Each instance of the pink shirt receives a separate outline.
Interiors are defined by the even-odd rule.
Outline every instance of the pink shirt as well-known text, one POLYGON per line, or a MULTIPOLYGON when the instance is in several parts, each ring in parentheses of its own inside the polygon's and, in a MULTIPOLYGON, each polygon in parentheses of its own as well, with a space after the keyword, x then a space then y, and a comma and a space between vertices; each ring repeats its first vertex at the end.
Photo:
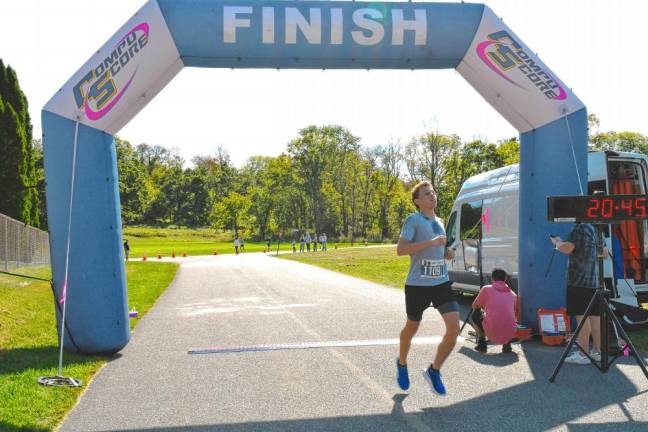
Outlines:
POLYGON ((472 305, 484 308, 485 316, 483 323, 485 333, 489 339, 498 344, 504 344, 509 342, 515 335, 517 327, 516 320, 516 310, 517 296, 508 286, 504 281, 495 281, 492 285, 488 285, 483 287, 472 305))

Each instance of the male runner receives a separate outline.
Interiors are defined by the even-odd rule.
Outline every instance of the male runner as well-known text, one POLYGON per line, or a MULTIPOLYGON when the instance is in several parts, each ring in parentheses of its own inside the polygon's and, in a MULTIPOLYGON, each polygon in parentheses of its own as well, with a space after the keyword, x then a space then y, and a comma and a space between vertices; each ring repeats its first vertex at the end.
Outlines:
POLYGON ((424 376, 437 394, 446 395, 446 390, 441 378, 440 369, 454 347, 459 333, 459 307, 451 288, 445 259, 454 259, 454 252, 446 247, 446 236, 442 221, 434 215, 437 204, 436 194, 430 182, 424 181, 416 185, 412 191, 412 199, 419 212, 409 216, 403 226, 397 246, 397 255, 410 255, 410 268, 405 285, 405 293, 407 318, 406 323, 400 334, 400 355, 396 362, 397 370, 397 382, 402 390, 409 389, 409 379, 407 367, 407 357, 413 337, 417 331, 424 311, 431 305, 439 311, 445 324, 445 333, 439 345, 433 362, 424 371, 424 376))

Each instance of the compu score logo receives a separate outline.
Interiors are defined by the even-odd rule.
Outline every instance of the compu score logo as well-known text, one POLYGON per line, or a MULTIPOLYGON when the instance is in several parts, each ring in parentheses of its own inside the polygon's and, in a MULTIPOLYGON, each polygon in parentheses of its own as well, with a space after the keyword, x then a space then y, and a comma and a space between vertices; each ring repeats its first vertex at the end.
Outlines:
POLYGON ((131 84, 137 72, 137 67, 120 90, 114 80, 120 73, 141 51, 147 45, 149 38, 149 24, 144 22, 139 24, 132 29, 121 39, 107 57, 85 75, 74 88, 73 92, 77 108, 83 108, 88 119, 93 120, 98 120, 105 116, 118 102, 131 84), (93 102, 94 108, 89 104, 93 102))
POLYGON ((558 100, 563 100, 567 98, 567 94, 558 81, 533 60, 531 56, 525 52, 521 45, 506 31, 499 31, 488 35, 488 39, 479 43, 476 48, 477 54, 488 67, 510 83, 524 90, 528 89, 509 78, 506 73, 512 70, 517 69, 540 91, 549 99, 558 100))

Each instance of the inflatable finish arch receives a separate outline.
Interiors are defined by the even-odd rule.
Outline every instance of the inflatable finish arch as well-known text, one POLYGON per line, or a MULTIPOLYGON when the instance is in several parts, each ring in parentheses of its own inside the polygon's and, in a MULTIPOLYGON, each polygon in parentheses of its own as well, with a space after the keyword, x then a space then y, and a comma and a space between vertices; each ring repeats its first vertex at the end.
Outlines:
POLYGON ((184 66, 234 68, 438 69, 454 68, 521 133, 520 226, 520 284, 524 322, 534 322, 537 308, 563 305, 564 276, 554 274, 545 280, 544 270, 548 260, 547 233, 552 231, 546 220, 546 196, 552 194, 578 194, 581 188, 576 179, 572 143, 579 171, 586 174, 587 117, 585 106, 487 6, 476 4, 223 0, 150 0, 56 93, 43 109, 42 116, 53 275, 57 296, 63 290, 73 146, 78 125, 78 144, 69 265, 68 330, 74 338, 75 346, 66 337, 66 349, 92 353, 117 351, 128 343, 129 331, 126 284, 121 239, 120 209, 114 135, 136 115, 184 66))

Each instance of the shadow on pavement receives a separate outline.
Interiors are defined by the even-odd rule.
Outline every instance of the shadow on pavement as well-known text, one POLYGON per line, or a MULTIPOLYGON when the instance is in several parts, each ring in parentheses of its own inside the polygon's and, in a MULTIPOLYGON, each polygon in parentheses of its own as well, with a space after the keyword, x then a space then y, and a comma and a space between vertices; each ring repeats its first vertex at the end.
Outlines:
POLYGON ((273 421, 263 421, 227 424, 196 425, 172 427, 157 427, 137 429, 120 429, 124 432, 128 430, 176 432, 185 431, 201 432, 206 431, 240 432, 333 431, 458 431, 541 431, 556 427, 565 426, 567 430, 576 432, 585 431, 645 431, 648 423, 631 421, 614 423, 586 423, 570 424, 570 422, 598 408, 615 402, 614 398, 603 395, 595 399, 595 407, 587 394, 581 402, 575 400, 570 404, 565 405, 565 396, 569 397, 576 396, 573 391, 567 391, 564 396, 546 400, 542 411, 536 409, 538 395, 528 395, 538 383, 531 382, 472 399, 458 404, 436 408, 424 409, 422 413, 405 413, 402 404, 408 394, 396 394, 393 399, 395 404, 390 414, 273 421))
POLYGON ((463 346, 458 350, 458 354, 464 355, 473 361, 480 364, 500 367, 504 367, 519 362, 519 354, 515 352, 511 353, 501 353, 501 345, 488 345, 488 353, 484 354, 476 351, 470 346, 463 346))
MULTIPOLYGON (((327 431, 477 431, 542 431, 563 426, 570 431, 646 431, 648 423, 633 421, 630 417, 627 422, 609 423, 599 422, 576 423, 570 424, 603 408, 614 405, 638 395, 637 388, 616 370, 604 375, 591 368, 580 368, 578 373, 566 373, 560 383, 551 384, 543 377, 551 371, 554 354, 532 349, 533 354, 543 365, 537 369, 543 378, 475 397, 458 403, 437 407, 425 408, 420 412, 406 413, 402 405, 408 394, 398 393, 393 396, 394 405, 391 414, 268 421, 222 424, 194 425, 171 427, 156 427, 137 429, 120 429, 127 430, 178 432, 182 431, 267 432, 306 431, 310 432, 327 431), (591 391, 597 387, 608 391, 591 391)), ((479 377, 475 377, 475 388, 479 390, 479 377)), ((648 390, 638 394, 646 394, 648 390)))
MULTIPOLYGON (((632 431, 647 430, 647 422, 636 422, 623 404, 631 398, 648 394, 648 383, 632 358, 620 358, 605 375, 592 365, 564 365, 553 384, 548 381, 562 354, 564 347, 553 347, 544 345, 538 341, 519 343, 534 380, 508 387, 505 382, 501 382, 501 390, 481 395, 457 404, 423 410, 424 423, 443 429, 451 429, 458 426, 451 419, 473 419, 462 425, 462 430, 545 430, 565 425, 570 430, 632 431), (591 414, 603 420, 597 411, 615 404, 625 415, 629 422, 613 423, 588 423, 568 424, 591 414), (619 370, 619 365, 629 365, 637 368, 637 379, 633 380, 619 370)), ((499 367, 506 366, 506 355, 483 355, 467 347, 461 347, 458 352, 480 363, 499 367)), ((460 300, 462 319, 466 316, 470 306, 471 297, 460 300)), ((490 377, 475 377, 476 393, 479 393, 479 381, 490 377)), ((489 351, 497 352, 499 346, 489 346, 489 351)))

